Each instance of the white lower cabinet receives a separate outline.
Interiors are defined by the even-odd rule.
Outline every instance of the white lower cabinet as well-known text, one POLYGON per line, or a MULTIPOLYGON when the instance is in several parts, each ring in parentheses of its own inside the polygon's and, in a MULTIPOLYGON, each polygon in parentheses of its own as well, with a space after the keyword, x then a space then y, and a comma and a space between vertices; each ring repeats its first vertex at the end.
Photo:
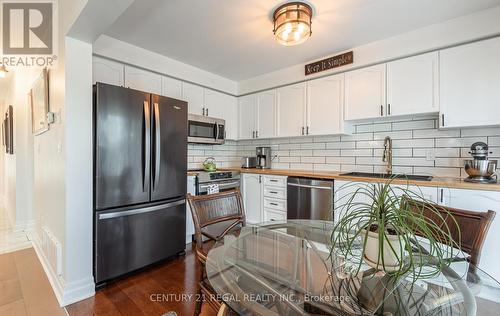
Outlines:
POLYGON ((439 203, 449 207, 472 211, 483 212, 490 210, 498 212, 490 227, 481 253, 481 257, 479 267, 497 280, 500 280, 500 253, 498 249, 497 239, 500 233, 500 192, 479 190, 471 190, 447 188, 439 188, 439 203))
POLYGON ((243 174, 242 177, 241 189, 245 210, 247 223, 248 222, 252 224, 262 222, 263 217, 262 214, 262 176, 257 174, 243 174))
POLYGON ((247 220, 250 223, 256 223, 277 220, 275 221, 286 220, 287 216, 286 189, 287 177, 283 176, 262 175, 246 173, 242 175, 242 193, 247 220))

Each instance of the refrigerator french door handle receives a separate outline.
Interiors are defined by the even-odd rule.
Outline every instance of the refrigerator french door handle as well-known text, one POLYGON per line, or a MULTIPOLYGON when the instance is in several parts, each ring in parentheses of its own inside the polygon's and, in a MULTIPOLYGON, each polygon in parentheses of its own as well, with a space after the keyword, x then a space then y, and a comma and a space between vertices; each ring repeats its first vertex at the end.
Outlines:
POLYGON ((147 185, 148 179, 147 175, 150 169, 150 157, 148 157, 149 152, 150 154, 151 138, 150 140, 151 134, 151 126, 150 109, 148 101, 144 101, 143 106, 145 125, 145 134, 144 141, 145 143, 143 147, 145 152, 143 153, 145 162, 144 164, 143 177, 143 192, 146 192, 148 190, 147 185))
POLYGON ((158 185, 160 176, 161 160, 161 131, 160 118, 159 105, 158 103, 154 103, 155 126, 155 169, 153 185, 153 191, 158 185))
POLYGON ((119 212, 99 214, 98 219, 101 220, 115 218, 128 216, 147 213, 169 208, 187 203, 185 199, 183 199, 178 201, 172 202, 166 204, 158 205, 140 209, 136 209, 119 212))

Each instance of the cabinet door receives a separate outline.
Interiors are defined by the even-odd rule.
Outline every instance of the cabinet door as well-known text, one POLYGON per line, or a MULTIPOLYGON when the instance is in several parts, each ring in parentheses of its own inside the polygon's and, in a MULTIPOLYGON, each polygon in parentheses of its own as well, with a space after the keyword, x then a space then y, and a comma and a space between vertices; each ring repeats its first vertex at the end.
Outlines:
POLYGON ((261 176, 256 174, 243 174, 242 181, 242 192, 245 210, 246 218, 249 223, 257 223, 262 222, 262 193, 261 176))
POLYGON ((188 111, 190 114, 203 115, 204 101, 204 88, 189 83, 183 82, 182 84, 183 100, 188 102, 188 111))
POLYGON ((310 81, 307 84, 307 121, 308 133, 311 135, 318 135, 335 134, 343 132, 343 118, 344 96, 344 74, 340 74, 310 81))
POLYGON ((387 115, 403 115, 439 112, 438 99, 438 52, 434 52, 398 60, 387 64, 387 115))
POLYGON ((250 139, 254 138, 254 133, 256 129, 256 112, 257 100, 256 95, 248 95, 239 98, 239 105, 238 111, 239 115, 238 124, 238 139, 250 139))
POLYGON ((284 137, 299 136, 305 134, 305 114, 306 92, 306 83, 300 83, 277 89, 278 127, 278 137, 284 137))
POLYGON ((99 57, 93 56, 93 67, 92 71, 93 79, 93 84, 100 82, 114 85, 119 86, 123 86, 124 82, 124 66, 123 64, 99 57))
POLYGON ((349 208, 349 205, 354 205, 354 203, 367 203, 368 199, 366 195, 361 193, 357 194, 355 192, 359 189, 374 185, 370 183, 335 180, 334 183, 334 221, 337 221, 344 216, 348 214, 355 209, 355 207, 349 208), (352 201, 349 200, 355 195, 352 201))
POLYGON ((477 42, 440 51, 440 104, 441 116, 440 127, 455 127, 500 125, 500 82, 500 63, 498 57, 500 53, 500 38, 493 39, 477 42))
MULTIPOLYGON (((442 199, 445 205, 450 207, 472 211, 483 212, 490 210, 495 210, 498 212, 498 208, 500 205, 500 192, 491 191, 458 189, 446 188, 440 188, 442 199)), ((500 253, 498 250, 498 242, 497 240, 500 233, 500 216, 497 215, 490 227, 482 250, 480 263, 479 267, 491 275, 496 279, 500 279, 500 266, 498 263, 500 260, 500 253)))
POLYGON ((276 90, 273 89, 268 91, 262 92, 257 95, 257 129, 259 138, 270 138, 276 136, 276 90))
POLYGON ((385 116, 386 93, 385 88, 385 64, 381 64, 345 73, 345 120, 354 120, 375 118, 385 116))
POLYGON ((161 94, 161 75, 155 73, 129 66, 125 66, 125 86, 129 88, 152 93, 157 94, 161 94))
POLYGON ((179 80, 164 76, 162 76, 162 95, 165 96, 172 98, 181 100, 182 98, 182 82, 179 80))
POLYGON ((226 122, 226 139, 237 139, 237 107, 236 98, 232 96, 219 92, 207 89, 205 89, 205 101, 204 103, 205 107, 209 112, 210 116, 224 119, 226 122))

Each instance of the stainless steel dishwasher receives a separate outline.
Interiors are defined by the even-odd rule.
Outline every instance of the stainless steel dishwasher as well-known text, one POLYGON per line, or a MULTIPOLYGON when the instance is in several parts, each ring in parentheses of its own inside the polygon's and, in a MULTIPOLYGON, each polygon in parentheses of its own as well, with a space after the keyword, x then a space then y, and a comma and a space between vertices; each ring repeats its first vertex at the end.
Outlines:
POLYGON ((287 219, 302 219, 325 220, 333 220, 333 199, 334 185, 333 180, 323 180, 295 177, 288 177, 287 184, 287 219))

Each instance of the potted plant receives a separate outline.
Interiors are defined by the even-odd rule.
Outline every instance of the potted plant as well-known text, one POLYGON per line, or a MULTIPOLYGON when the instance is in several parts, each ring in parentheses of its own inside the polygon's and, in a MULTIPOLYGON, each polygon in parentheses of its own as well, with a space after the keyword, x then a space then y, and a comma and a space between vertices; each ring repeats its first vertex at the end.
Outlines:
POLYGON ((364 263, 376 269, 397 277, 410 274, 414 280, 435 275, 451 263, 450 259, 456 257, 460 248, 451 233, 453 227, 441 224, 445 222, 446 211, 425 198, 419 188, 406 185, 393 185, 393 178, 384 183, 366 184, 350 183, 341 188, 336 194, 340 194, 340 203, 335 209, 337 219, 332 237, 332 251, 344 258, 350 263, 350 267, 356 272, 360 271, 364 263), (426 213, 418 209, 419 205, 426 205, 426 213), (418 201, 424 203, 408 203, 411 201, 418 201), (346 189, 350 194, 341 194, 346 189))

